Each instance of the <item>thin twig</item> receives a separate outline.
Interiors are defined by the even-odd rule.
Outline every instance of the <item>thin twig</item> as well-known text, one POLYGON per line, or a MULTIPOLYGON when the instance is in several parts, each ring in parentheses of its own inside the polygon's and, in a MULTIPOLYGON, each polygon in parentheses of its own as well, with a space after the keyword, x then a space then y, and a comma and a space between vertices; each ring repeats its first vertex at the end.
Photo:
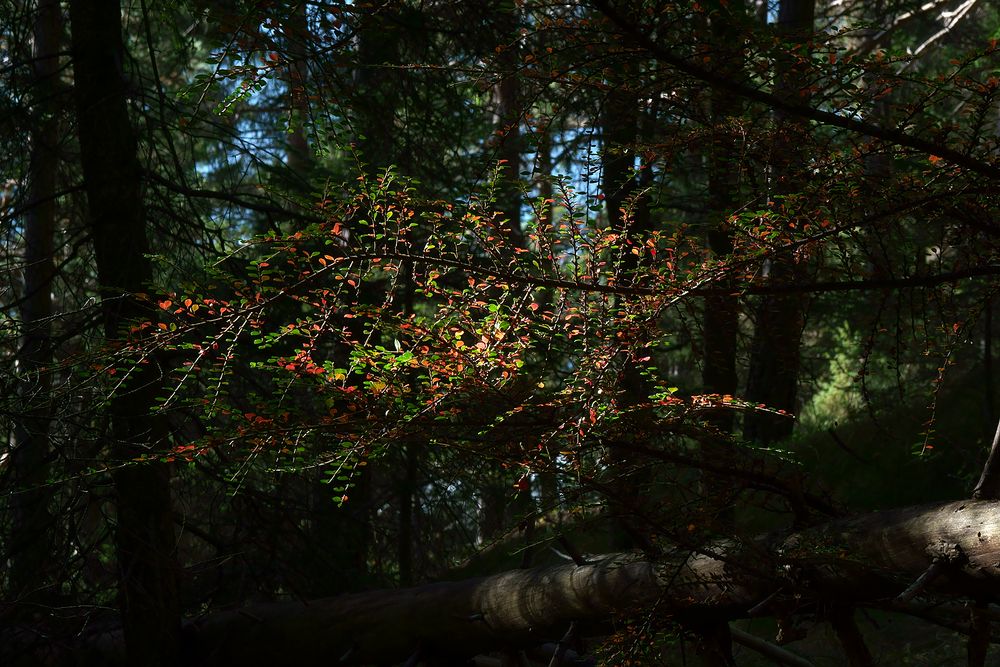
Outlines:
POLYGON ((940 560, 935 560, 931 564, 911 585, 897 596, 896 602, 901 603, 906 603, 910 601, 919 594, 945 571, 947 564, 940 560))
POLYGON ((981 601, 976 601, 971 609, 970 628, 968 644, 968 667, 984 667, 990 642, 990 620, 985 611, 988 605, 981 601))
POLYGON ((853 608, 842 608, 834 611, 830 618, 830 622, 843 648, 851 667, 870 667, 874 665, 874 661, 854 618, 853 608))
POLYGON ((570 623, 568 630, 558 643, 549 663, 547 667, 559 667, 562 663, 569 645, 574 640, 576 629, 575 621, 570 623))
POLYGON ((731 636, 735 642, 756 652, 776 663, 793 667, 814 667, 813 663, 785 649, 754 635, 734 627, 730 627, 731 636))
POLYGON ((996 429, 990 452, 980 478, 973 491, 972 498, 979 500, 988 500, 997 499, 1000 488, 1000 421, 996 429))

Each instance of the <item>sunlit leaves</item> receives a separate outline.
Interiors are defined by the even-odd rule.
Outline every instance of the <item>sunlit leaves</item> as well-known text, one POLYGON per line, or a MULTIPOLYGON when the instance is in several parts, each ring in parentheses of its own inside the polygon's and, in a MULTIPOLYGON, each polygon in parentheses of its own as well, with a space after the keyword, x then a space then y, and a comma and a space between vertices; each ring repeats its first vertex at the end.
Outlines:
POLYGON ((194 409, 218 425, 209 440, 184 444, 171 455, 187 458, 222 448, 241 456, 265 456, 276 466, 332 465, 337 486, 345 489, 356 467, 406 435, 467 448, 469 440, 494 442, 493 456, 513 459, 528 471, 546 469, 559 456, 573 460, 599 432, 613 427, 622 410, 617 397, 622 364, 654 364, 632 352, 664 338, 656 325, 656 315, 672 305, 684 282, 702 273, 701 250, 682 231, 640 238, 594 225, 570 187, 560 187, 560 216, 532 224, 528 248, 514 248, 504 223, 491 211, 489 195, 462 205, 417 200, 414 189, 388 171, 376 180, 360 179, 353 198, 324 201, 321 209, 328 222, 288 234, 259 239, 244 249, 245 268, 218 279, 216 287, 169 294, 154 300, 161 319, 145 334, 172 359, 171 390, 162 398, 161 410, 194 409), (642 296, 615 293, 616 286, 639 283, 663 290, 642 296))

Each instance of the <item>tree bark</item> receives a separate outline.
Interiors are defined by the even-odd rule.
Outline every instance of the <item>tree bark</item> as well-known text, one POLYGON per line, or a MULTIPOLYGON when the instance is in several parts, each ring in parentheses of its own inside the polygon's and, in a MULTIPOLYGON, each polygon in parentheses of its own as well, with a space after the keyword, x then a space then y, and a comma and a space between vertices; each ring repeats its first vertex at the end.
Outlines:
POLYGON ((400 100, 398 65, 400 58, 398 15, 401 7, 396 0, 391 0, 367 11, 361 16, 358 34, 358 67, 355 78, 357 99, 356 105, 362 112, 359 122, 361 135, 358 139, 366 178, 376 178, 398 158, 395 123, 400 100))
POLYGON ((854 608, 835 608, 830 620, 832 627, 842 646, 850 667, 872 667, 875 663, 854 618, 854 608))
POLYGON ((46 485, 50 452, 51 393, 52 335, 52 285, 54 277, 54 237, 56 226, 56 182, 58 169, 59 115, 58 82, 60 41, 62 24, 61 12, 58 0, 38 0, 33 39, 35 105, 32 110, 35 120, 30 161, 28 210, 25 216, 24 294, 21 309, 24 332, 18 356, 18 374, 22 379, 19 390, 24 407, 14 426, 14 445, 9 462, 12 478, 12 533, 8 551, 11 587, 19 599, 38 599, 52 566, 58 560, 54 556, 53 521, 49 506, 51 491, 46 485))
MULTIPOLYGON (((118 0, 73 0, 70 4, 76 116, 84 183, 88 204, 88 225, 94 246, 98 281, 101 292, 105 336, 112 346, 125 342, 129 322, 153 316, 133 295, 149 288, 152 277, 136 137, 127 110, 128 85, 118 0)), ((170 500, 168 466, 159 463, 133 464, 132 459, 149 453, 163 435, 159 421, 150 414, 158 387, 155 370, 148 364, 128 369, 132 381, 116 390, 109 403, 108 451, 124 463, 113 475, 117 498, 117 556, 120 582, 119 599, 129 664, 147 667, 177 664, 180 623, 174 553, 175 539, 170 500)))
MULTIPOLYGON (((807 301, 805 293, 764 296, 757 310, 746 399, 754 403, 795 414, 800 357, 800 340, 804 328, 807 301)), ((772 202, 782 213, 778 219, 785 219, 786 196, 800 192, 804 185, 802 171, 806 162, 805 150, 809 129, 805 121, 778 110, 775 118, 777 127, 772 162, 772 202)), ((812 36, 815 6, 815 0, 781 0, 777 28, 785 38, 804 47, 812 36)), ((747 414, 744 433, 747 439, 769 444, 791 435, 794 423, 791 417, 761 412, 747 414)), ((779 60, 776 75, 775 95, 800 102, 808 102, 806 72, 793 54, 779 60)), ((769 268, 769 282, 778 285, 802 282, 806 278, 803 266, 796 257, 778 256, 773 259, 769 268)), ((793 211, 788 214, 788 220, 796 219, 793 211)))
MULTIPOLYGON (((716 89, 710 96, 711 141, 707 149, 708 177, 707 208, 710 212, 707 224, 708 245, 714 259, 723 262, 732 258, 734 246, 732 229, 727 218, 732 210, 738 210, 741 179, 738 151, 729 126, 742 107, 739 99, 716 89)), ((738 392, 736 362, 739 327, 739 302, 733 277, 726 277, 716 285, 724 289, 733 288, 731 293, 707 297, 704 303, 702 332, 702 382, 706 393, 732 396, 738 392)), ((734 78, 744 79, 737 15, 744 12, 742 1, 727 7, 721 7, 709 16, 713 50, 722 56, 721 66, 734 78)), ((714 476, 702 469, 699 487, 714 529, 724 534, 732 534, 736 529, 735 492, 728 478, 714 476)), ((732 637, 725 619, 697 622, 691 627, 697 634, 696 650, 705 665, 735 665, 732 651, 732 637)), ((734 429, 734 411, 723 411, 709 419, 709 424, 721 433, 732 434, 734 429)), ((719 458, 716 462, 728 468, 736 464, 730 448, 711 451, 703 447, 701 458, 719 458)))
MULTIPOLYGON (((706 221, 708 245, 714 259, 722 263, 732 258, 734 245, 732 229, 727 218, 730 212, 739 208, 741 180, 740 163, 736 156, 739 152, 730 125, 742 109, 740 99, 719 90, 713 90, 710 99, 711 143, 706 147, 708 174, 707 190, 709 215, 706 221)), ((713 285, 730 292, 706 297, 703 306, 702 331, 702 382, 705 393, 734 396, 738 393, 737 356, 740 306, 735 281, 732 277, 725 277, 713 285)), ((738 17, 745 9, 740 2, 726 9, 721 8, 709 15, 713 49, 720 54, 721 65, 733 78, 744 79, 743 56, 740 47, 738 17)), ((721 532, 730 533, 735 529, 735 512, 733 488, 728 479, 716 477, 703 472, 700 486, 714 523, 721 532)), ((726 434, 733 434, 735 412, 722 411, 710 418, 709 423, 714 429, 726 434)), ((722 466, 734 465, 729 450, 702 452, 702 457, 718 457, 722 466)))
MULTIPOLYGON (((640 186, 636 173, 636 148, 640 138, 640 102, 637 93, 629 88, 631 69, 623 62, 621 70, 608 77, 609 91, 604 99, 600 117, 602 137, 601 154, 601 185, 609 227, 621 235, 625 241, 610 260, 616 264, 616 284, 633 284, 638 273, 639 255, 632 252, 645 253, 644 244, 653 227, 647 200, 640 195, 640 186)), ((649 544, 641 528, 628 519, 642 503, 643 488, 649 483, 648 473, 634 457, 617 448, 612 448, 610 472, 611 510, 615 518, 611 528, 611 545, 617 549, 628 549, 649 544)), ((643 375, 641 364, 634 360, 652 355, 645 345, 620 351, 620 384, 623 404, 632 406, 646 402, 650 392, 650 384, 643 375)))
POLYGON ((500 80, 496 88, 499 150, 498 156, 501 163, 497 205, 510 232, 509 241, 512 248, 525 248, 525 239, 521 223, 521 206, 522 202, 521 183, 522 143, 521 120, 524 113, 519 72, 521 65, 520 59, 519 8, 516 2, 505 2, 497 9, 497 20, 503 48, 497 59, 500 69, 500 80))
POLYGON ((309 28, 305 2, 293 9, 284 28, 284 34, 287 44, 289 62, 286 74, 287 93, 290 110, 293 114, 292 125, 286 139, 286 162, 289 184, 296 192, 307 193, 311 185, 310 176, 315 163, 315 157, 309 143, 305 128, 310 122, 310 109, 308 100, 309 58, 308 45, 312 39, 309 28))

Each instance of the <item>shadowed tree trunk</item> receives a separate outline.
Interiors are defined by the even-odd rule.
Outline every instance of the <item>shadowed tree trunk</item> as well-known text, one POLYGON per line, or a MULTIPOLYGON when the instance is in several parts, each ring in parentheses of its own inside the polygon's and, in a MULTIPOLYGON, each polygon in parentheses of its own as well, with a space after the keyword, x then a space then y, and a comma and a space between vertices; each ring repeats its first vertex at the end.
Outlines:
POLYGON ((20 600, 45 598, 43 590, 55 562, 52 518, 49 507, 52 492, 46 485, 50 452, 51 390, 53 289, 54 267, 54 238, 56 223, 56 182, 58 167, 59 118, 58 79, 62 21, 59 1, 39 0, 33 38, 35 117, 30 160, 28 208, 24 221, 25 255, 23 304, 21 310, 24 332, 17 362, 18 375, 22 379, 19 391, 25 408, 14 427, 14 446, 9 463, 12 476, 12 535, 8 551, 11 587, 20 600))
MULTIPOLYGON (((522 117, 525 112, 519 71, 521 64, 520 5, 512 0, 504 0, 493 9, 493 20, 498 82, 493 89, 494 113, 493 136, 486 146, 491 147, 498 162, 495 208, 499 214, 505 246, 496 258, 511 262, 517 255, 517 249, 527 249, 527 240, 522 226, 521 213, 523 199, 521 172, 524 143, 521 127, 522 117)), ((492 540, 513 522, 534 511, 532 499, 521 494, 514 495, 511 475, 503 470, 495 470, 484 475, 480 499, 479 537, 484 540, 492 540)))
MULTIPOLYGON (((709 218, 707 222, 709 247, 715 260, 724 260, 731 257, 734 248, 733 233, 726 216, 739 207, 741 186, 739 152, 730 124, 739 113, 742 105, 739 98, 714 89, 710 98, 712 130, 711 142, 708 148, 708 198, 709 218)), ((703 338, 703 384, 706 392, 733 396, 737 391, 736 355, 738 327, 738 297, 730 295, 708 296, 704 303, 703 338)), ((739 43, 739 30, 728 13, 717 12, 711 16, 711 33, 724 68, 734 77, 741 77, 742 53, 733 51, 733 46, 739 43)), ((712 419, 712 425, 727 434, 733 431, 733 413, 727 411, 712 419)), ((734 288, 735 282, 732 278, 725 278, 719 287, 734 288)))
POLYGON ((414 569, 415 516, 420 510, 418 502, 418 470, 421 448, 417 443, 407 443, 404 447, 403 455, 404 459, 404 474, 399 483, 399 529, 397 549, 397 555, 399 571, 399 583, 403 586, 411 586, 414 581, 414 569))
MULTIPOLYGON (((399 80, 400 48, 400 2, 392 1, 365 7, 359 23, 357 38, 358 67, 355 72, 356 118, 363 173, 368 190, 374 197, 379 187, 378 181, 397 160, 396 121, 400 100, 399 80)), ((328 593, 360 590, 369 582, 372 574, 369 559, 373 556, 372 505, 382 483, 391 478, 391 472, 377 462, 355 470, 347 494, 349 500, 341 506, 336 502, 331 485, 314 483, 310 492, 313 515, 310 525, 310 552, 306 557, 311 564, 307 569, 328 593)), ((380 303, 385 296, 381 288, 365 284, 358 299, 365 304, 380 303)), ((361 331, 354 332, 361 339, 361 331)))
MULTIPOLYGON (((609 227, 627 239, 612 261, 617 262, 618 283, 627 284, 634 280, 638 256, 644 252, 643 244, 653 229, 647 199, 641 195, 636 164, 637 144, 640 138, 640 105, 638 94, 629 88, 629 71, 609 79, 610 90, 603 101, 601 117, 602 139, 601 176, 601 190, 604 196, 609 227), (635 248, 639 254, 632 254, 635 248)), ((611 472, 617 477, 610 482, 615 500, 611 507, 612 514, 616 517, 611 536, 613 549, 625 549, 646 545, 641 528, 625 518, 634 513, 640 502, 644 485, 649 481, 647 473, 633 470, 638 462, 635 457, 613 447, 611 455, 614 465, 611 472)), ((649 395, 649 384, 642 374, 641 364, 635 359, 651 355, 649 348, 639 348, 633 352, 633 358, 621 359, 621 383, 624 405, 635 405, 646 401, 649 395)))
MULTIPOLYGON (((733 235, 727 216, 739 208, 741 183, 739 152, 731 126, 743 105, 738 98, 715 88, 710 95, 711 140, 707 148, 708 184, 707 190, 709 218, 707 222, 708 246, 715 260, 723 262, 732 257, 734 248, 733 235)), ((737 392, 736 360, 739 326, 739 304, 733 277, 724 277, 717 285, 734 293, 708 297, 704 302, 702 350, 702 381, 705 393, 734 396, 737 392)), ((721 7, 708 17, 713 50, 719 67, 731 78, 743 80, 743 59, 739 19, 744 10, 741 2, 727 7, 721 7)), ((730 480, 701 471, 700 489, 714 529, 724 534, 732 534, 736 529, 735 495, 730 480)), ((698 620, 689 627, 697 634, 696 650, 705 666, 725 666, 734 664, 729 626, 725 619, 698 620)), ((701 456, 727 468, 736 465, 729 449, 702 449, 701 456)), ((734 429, 734 412, 724 411, 710 418, 710 426, 722 433, 731 434, 734 429)))
POLYGON ((522 148, 521 118, 524 111, 521 92, 521 84, 518 72, 521 65, 518 3, 504 2, 497 10, 498 24, 502 49, 497 59, 500 69, 500 80, 496 90, 498 125, 497 129, 499 145, 498 156, 501 161, 498 207, 510 231, 510 244, 516 248, 526 247, 521 224, 521 204, 522 196, 520 182, 521 176, 522 148))
MULTIPOLYGON (((748 401, 795 414, 800 360, 800 341, 805 322, 807 299, 803 293, 765 296, 757 309, 747 390, 748 401)), ((771 162, 771 188, 773 204, 780 212, 779 219, 795 221, 795 213, 785 210, 792 204, 785 198, 802 190, 807 155, 804 151, 809 130, 807 122, 778 111, 775 115, 776 133, 771 162)), ((806 50, 812 35, 814 16, 814 0, 781 0, 777 28, 783 37, 806 50)), ((807 85, 803 64, 796 61, 799 53, 790 53, 778 59, 775 95, 802 104, 808 104, 807 85)), ((794 422, 791 418, 767 413, 747 413, 744 434, 747 439, 768 443, 783 439, 791 434, 794 422)), ((778 285, 798 282, 805 278, 804 266, 796 258, 782 255, 771 259, 768 274, 769 283, 778 285)))
MULTIPOLYGON (((635 198, 639 188, 636 176, 636 145, 639 138, 639 102, 637 93, 628 88, 629 77, 626 71, 608 82, 611 88, 605 99, 601 117, 602 137, 602 173, 601 186, 605 199, 609 224, 614 230, 628 230, 632 241, 651 231, 648 207, 642 198, 635 198)), ((623 252, 623 269, 633 269, 635 265, 627 248, 623 252)))
POLYGON ((314 164, 314 156, 309 143, 305 128, 309 122, 308 83, 309 70, 308 65, 308 45, 312 41, 309 28, 305 2, 292 11, 284 28, 284 35, 288 43, 288 54, 290 61, 287 71, 287 80, 289 105, 293 115, 293 124, 287 136, 286 147, 287 154, 286 165, 289 171, 289 179, 294 190, 305 193, 309 192, 310 182, 309 177, 314 164))
MULTIPOLYGON (((124 342, 130 321, 154 317, 133 295, 148 289, 152 278, 142 190, 141 167, 137 157, 136 137, 127 110, 128 82, 119 3, 115 0, 73 0, 70 4, 76 118, 88 212, 88 225, 94 247, 106 338, 112 346, 124 342)), ((158 389, 157 374, 151 363, 130 368, 131 382, 118 388, 109 403, 107 445, 113 457, 126 463, 113 474, 117 498, 117 556, 120 581, 119 600, 130 665, 149 667, 177 664, 180 623, 175 555, 175 536, 171 510, 168 466, 157 463, 135 464, 128 463, 159 445, 164 434, 160 420, 150 415, 158 389)))
MULTIPOLYGON (((727 215, 740 207, 741 181, 739 151, 731 125, 739 113, 742 105, 738 98, 716 89, 710 97, 711 142, 707 149, 709 218, 707 222, 708 245, 714 259, 722 262, 732 257, 734 248, 733 233, 727 215)), ((732 396, 738 392, 736 364, 739 326, 739 299, 736 295, 736 280, 726 276, 717 285, 724 289, 732 289, 733 293, 707 297, 704 303, 702 351, 703 356, 702 377, 704 392, 732 396)), ((736 4, 728 11, 717 10, 709 17, 712 38, 717 60, 730 77, 742 79, 743 54, 740 49, 740 26, 737 21, 743 9, 736 4)), ((736 527, 731 486, 725 479, 716 484, 711 477, 705 477, 701 486, 720 528, 729 533, 736 527)), ((731 434, 734 429, 734 412, 724 411, 711 418, 710 425, 722 433, 731 434)), ((719 452, 706 453, 705 456, 717 456, 719 452)))
POLYGON ((389 165, 393 164, 396 156, 395 127, 397 111, 399 106, 398 71, 400 57, 398 16, 400 9, 399 3, 394 0, 369 9, 361 19, 358 32, 358 67, 355 79, 358 98, 356 105, 360 111, 360 128, 362 137, 359 142, 365 166, 365 176, 369 178, 380 175, 389 165))

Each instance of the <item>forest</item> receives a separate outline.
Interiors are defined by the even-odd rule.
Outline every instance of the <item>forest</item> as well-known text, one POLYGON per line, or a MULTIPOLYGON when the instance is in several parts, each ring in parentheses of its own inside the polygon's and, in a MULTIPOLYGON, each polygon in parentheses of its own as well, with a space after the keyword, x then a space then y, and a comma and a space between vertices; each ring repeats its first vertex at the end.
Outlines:
POLYGON ((1000 664, 1000 466, 1000 416, 992 343, 1000 260, 1000 5, 979 0, 0 0, 0 360, 0 665, 159 667, 362 665, 521 667, 573 665, 831 666, 1000 664))

